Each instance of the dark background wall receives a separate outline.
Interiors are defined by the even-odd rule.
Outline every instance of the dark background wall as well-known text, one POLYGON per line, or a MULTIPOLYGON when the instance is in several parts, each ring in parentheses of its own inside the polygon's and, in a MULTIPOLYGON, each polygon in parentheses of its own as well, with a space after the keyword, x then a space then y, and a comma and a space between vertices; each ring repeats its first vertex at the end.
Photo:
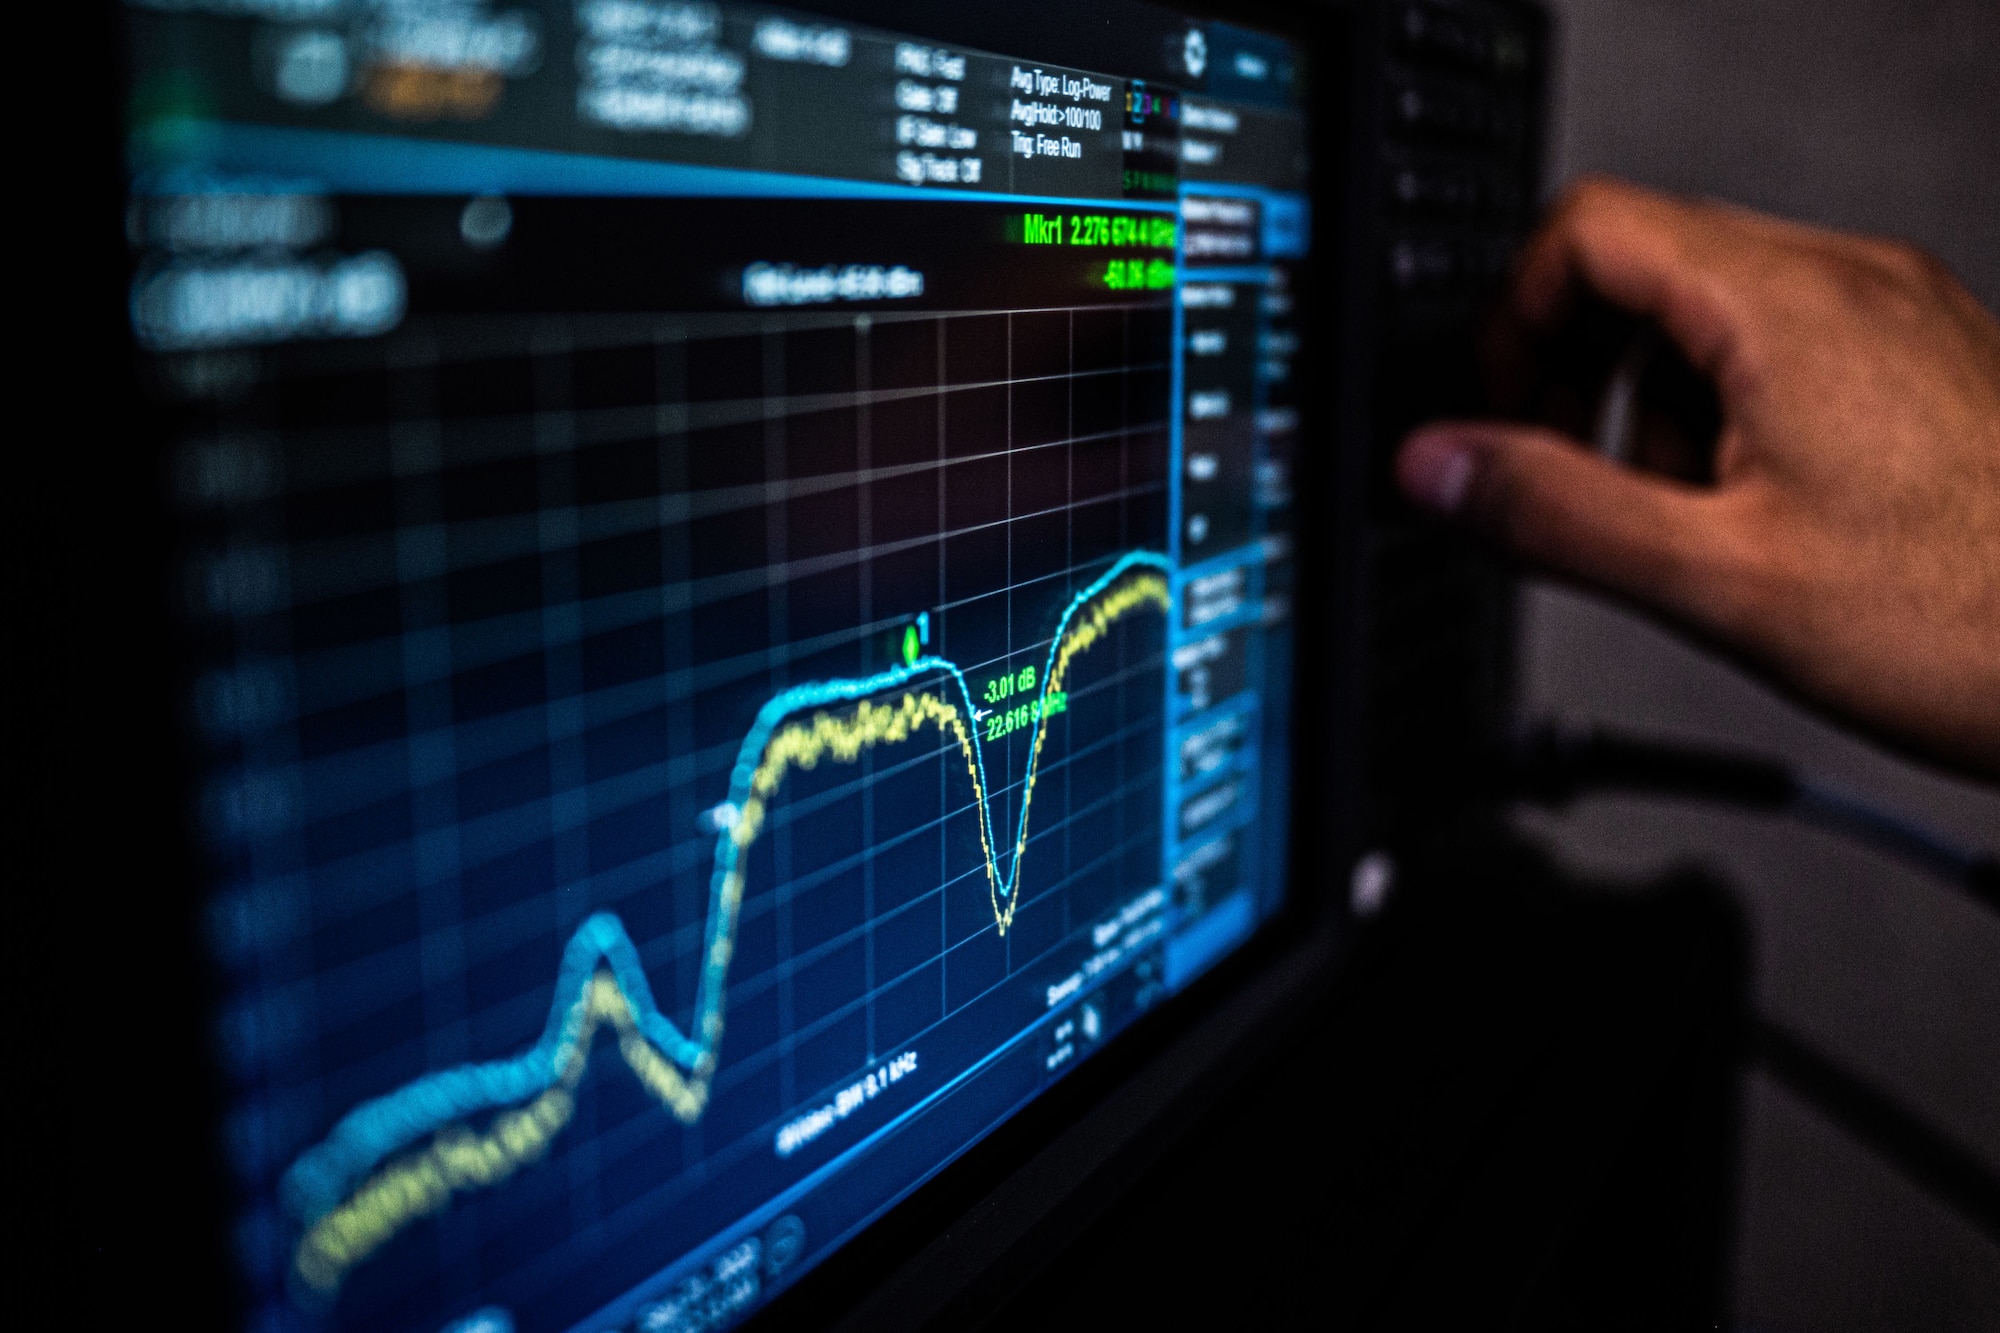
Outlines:
MULTIPOLYGON (((1942 256, 1991 310, 2000 306, 2000 3, 1989 0, 1552 0, 1558 42, 1548 166, 1552 186, 1588 170, 1738 202, 1816 223, 1904 236, 1942 256)), ((1717 868, 1739 886, 1755 932, 1759 1010, 1833 1056, 2000 1173, 2000 920, 1897 865, 1828 838, 1776 822, 1654 802, 1595 800, 1562 817, 1521 816, 1578 867, 1632 873, 1692 860, 1717 868)), ((1771 1078, 1751 1076, 1737 1256, 1738 1319, 1750 1330, 2000 1329, 2000 1248, 1771 1078)), ((1626 609, 1573 589, 1539 581, 1523 597, 1520 700, 1524 715, 1564 717, 1773 752, 1991 848, 2000 846, 2000 789, 1956 780, 1882 752, 1626 609)))

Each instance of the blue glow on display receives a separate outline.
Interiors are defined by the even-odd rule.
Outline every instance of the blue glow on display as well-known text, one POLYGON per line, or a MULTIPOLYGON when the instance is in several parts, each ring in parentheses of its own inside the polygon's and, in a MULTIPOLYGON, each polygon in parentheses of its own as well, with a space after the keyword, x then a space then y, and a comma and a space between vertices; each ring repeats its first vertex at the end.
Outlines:
POLYGON ((1160 1003, 1241 947, 1286 901, 1296 280, 1310 237, 1295 60, 1277 39, 1169 17, 1186 86, 1034 62, 801 13, 674 0, 500 4, 190 2, 132 5, 128 311, 179 523, 176 560, 225 1115, 233 1255, 252 1329, 479 1333, 727 1328, 752 1314, 1160 1003))

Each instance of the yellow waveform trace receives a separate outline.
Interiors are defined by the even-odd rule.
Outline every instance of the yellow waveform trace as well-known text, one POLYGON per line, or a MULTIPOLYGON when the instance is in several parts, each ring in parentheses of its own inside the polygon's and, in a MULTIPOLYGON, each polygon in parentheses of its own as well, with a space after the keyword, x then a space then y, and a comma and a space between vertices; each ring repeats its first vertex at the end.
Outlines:
MULTIPOLYGON (((974 791, 976 810, 984 807, 986 792, 967 719, 961 708, 936 694, 911 692, 893 704, 876 704, 865 700, 849 715, 815 714, 809 722, 789 724, 773 735, 752 778, 751 793, 733 835, 739 847, 747 850, 761 828, 768 801, 775 796, 789 768, 810 770, 829 754, 836 762, 853 763, 868 748, 910 740, 924 725, 932 725, 955 739, 974 791)), ((1001 889, 996 857, 987 829, 987 820, 979 820, 983 858, 996 917, 1001 917, 1001 889)), ((740 898, 743 875, 741 860, 724 887, 740 898)))
POLYGON ((455 1190, 495 1184, 511 1175, 519 1166, 539 1156, 573 1113, 575 1099, 567 1086, 549 1088, 525 1107, 501 1114, 486 1134, 478 1135, 456 1124, 438 1132, 427 1148, 391 1163, 360 1187, 347 1201, 312 1226, 302 1237, 294 1258, 295 1270, 308 1285, 323 1293, 333 1293, 347 1272, 412 1221, 442 1210, 455 1190))
MULTIPOLYGON (((823 759, 852 764, 867 748, 906 741, 928 724, 955 738, 974 790, 976 809, 985 809, 987 794, 966 716, 956 705, 935 694, 910 692, 891 705, 863 701, 849 714, 815 713, 809 721, 790 723, 772 735, 752 779, 751 793, 730 836, 746 852, 761 831, 768 805, 791 768, 812 770, 823 759)), ((1101 640, 1118 619, 1141 607, 1170 608, 1170 590, 1164 576, 1146 574, 1127 580, 1096 601, 1061 640, 1038 697, 1042 704, 1063 690, 1072 662, 1101 640)), ((986 819, 979 821, 984 866, 997 928, 1003 936, 1012 925, 1019 903, 1018 867, 1028 839, 1028 815, 1050 721, 1049 709, 1040 706, 1023 787, 1022 810, 1010 874, 1002 872, 986 819)), ((735 911, 743 889, 742 860, 725 881, 726 930, 718 937, 717 948, 733 939, 735 911)))
POLYGON ((684 1123, 694 1123, 705 1109, 708 1087, 706 1073, 687 1078, 639 1032, 629 1004, 610 972, 599 970, 566 1016, 563 1045, 557 1062, 560 1082, 521 1108, 500 1114, 483 1135, 456 1124, 439 1131, 426 1148, 391 1162, 303 1234, 294 1257, 296 1272, 313 1289, 331 1294, 349 1270, 411 1222, 444 1209, 454 1191, 491 1186, 507 1179, 521 1166, 540 1157, 574 1112, 574 1089, 586 1071, 592 1042, 599 1028, 608 1024, 616 1033, 620 1052, 642 1085, 684 1123))
MULTIPOLYGON (((1097 643, 1118 619, 1141 606, 1153 605, 1163 612, 1170 611, 1170 591, 1166 580, 1158 575, 1142 575, 1114 588, 1109 595, 1092 604, 1082 623, 1071 629, 1058 646, 1053 668, 1048 671, 1040 696, 1043 701, 1062 691, 1072 661, 1097 643)), ((1028 812, 1038 776, 1040 759, 1049 726, 1049 713, 1046 707, 1041 708, 1023 784, 1022 814, 1012 860, 1017 872, 1002 913, 997 890, 995 896, 996 918, 1003 936, 1011 924, 1018 904, 1018 870, 1028 837, 1028 812)), ((993 882, 998 870, 988 852, 989 883, 993 882)))
MULTIPOLYGON (((295 1270, 307 1286, 330 1296, 349 1271, 410 1223, 446 1208, 454 1192, 493 1186, 542 1155, 574 1114, 574 1091, 585 1073, 595 1037, 604 1026, 614 1031, 621 1057, 648 1092, 682 1123, 697 1122, 706 1107, 724 1023, 720 995, 701 1019, 701 1052, 685 1071, 643 1032, 632 1003, 610 970, 598 969, 565 1013, 551 1060, 556 1081, 524 1105, 498 1114, 483 1134, 456 1122, 436 1131, 428 1145, 388 1162, 306 1229, 294 1255, 295 1270)), ((1060 639, 1041 684, 1011 867, 1003 875, 993 839, 983 763, 969 713, 938 692, 912 689, 890 703, 861 699, 850 711, 813 713, 809 719, 788 722, 769 734, 728 837, 739 854, 721 881, 708 962, 719 976, 733 954, 745 883, 747 852, 762 831, 771 805, 792 769, 810 771, 823 761, 852 764, 873 747, 905 743, 930 726, 954 741, 974 790, 984 866, 997 927, 1003 936, 1013 923, 1020 899, 1020 869, 1028 837, 1029 813, 1049 726, 1049 698, 1062 694, 1071 665, 1125 615, 1147 605, 1170 611, 1170 586, 1160 574, 1144 573, 1109 588, 1060 639)))

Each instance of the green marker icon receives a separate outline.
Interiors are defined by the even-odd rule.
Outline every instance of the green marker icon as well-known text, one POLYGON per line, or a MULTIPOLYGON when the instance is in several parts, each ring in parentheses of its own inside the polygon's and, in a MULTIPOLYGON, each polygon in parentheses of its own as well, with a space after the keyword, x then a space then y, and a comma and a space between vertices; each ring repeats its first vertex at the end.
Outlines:
POLYGON ((906 666, 914 666, 929 645, 930 618, 928 611, 919 613, 914 622, 907 626, 901 640, 901 655, 906 666))

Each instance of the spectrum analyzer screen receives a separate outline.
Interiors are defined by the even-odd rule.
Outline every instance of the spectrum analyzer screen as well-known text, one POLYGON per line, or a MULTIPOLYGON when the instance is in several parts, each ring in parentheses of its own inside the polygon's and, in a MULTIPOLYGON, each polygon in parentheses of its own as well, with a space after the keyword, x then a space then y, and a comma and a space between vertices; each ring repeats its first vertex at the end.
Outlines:
POLYGON ((1052 65, 1033 30, 1010 53, 761 5, 672 0, 144 0, 129 7, 129 323, 177 532, 171 586, 196 784, 233 1255, 254 1330, 721 1330, 744 1318, 1251 935, 1285 896, 1297 279, 1308 236, 1300 69, 1280 40, 1159 12, 1128 69, 1052 65), (1134 78, 1170 58, 1176 80, 1134 78))

